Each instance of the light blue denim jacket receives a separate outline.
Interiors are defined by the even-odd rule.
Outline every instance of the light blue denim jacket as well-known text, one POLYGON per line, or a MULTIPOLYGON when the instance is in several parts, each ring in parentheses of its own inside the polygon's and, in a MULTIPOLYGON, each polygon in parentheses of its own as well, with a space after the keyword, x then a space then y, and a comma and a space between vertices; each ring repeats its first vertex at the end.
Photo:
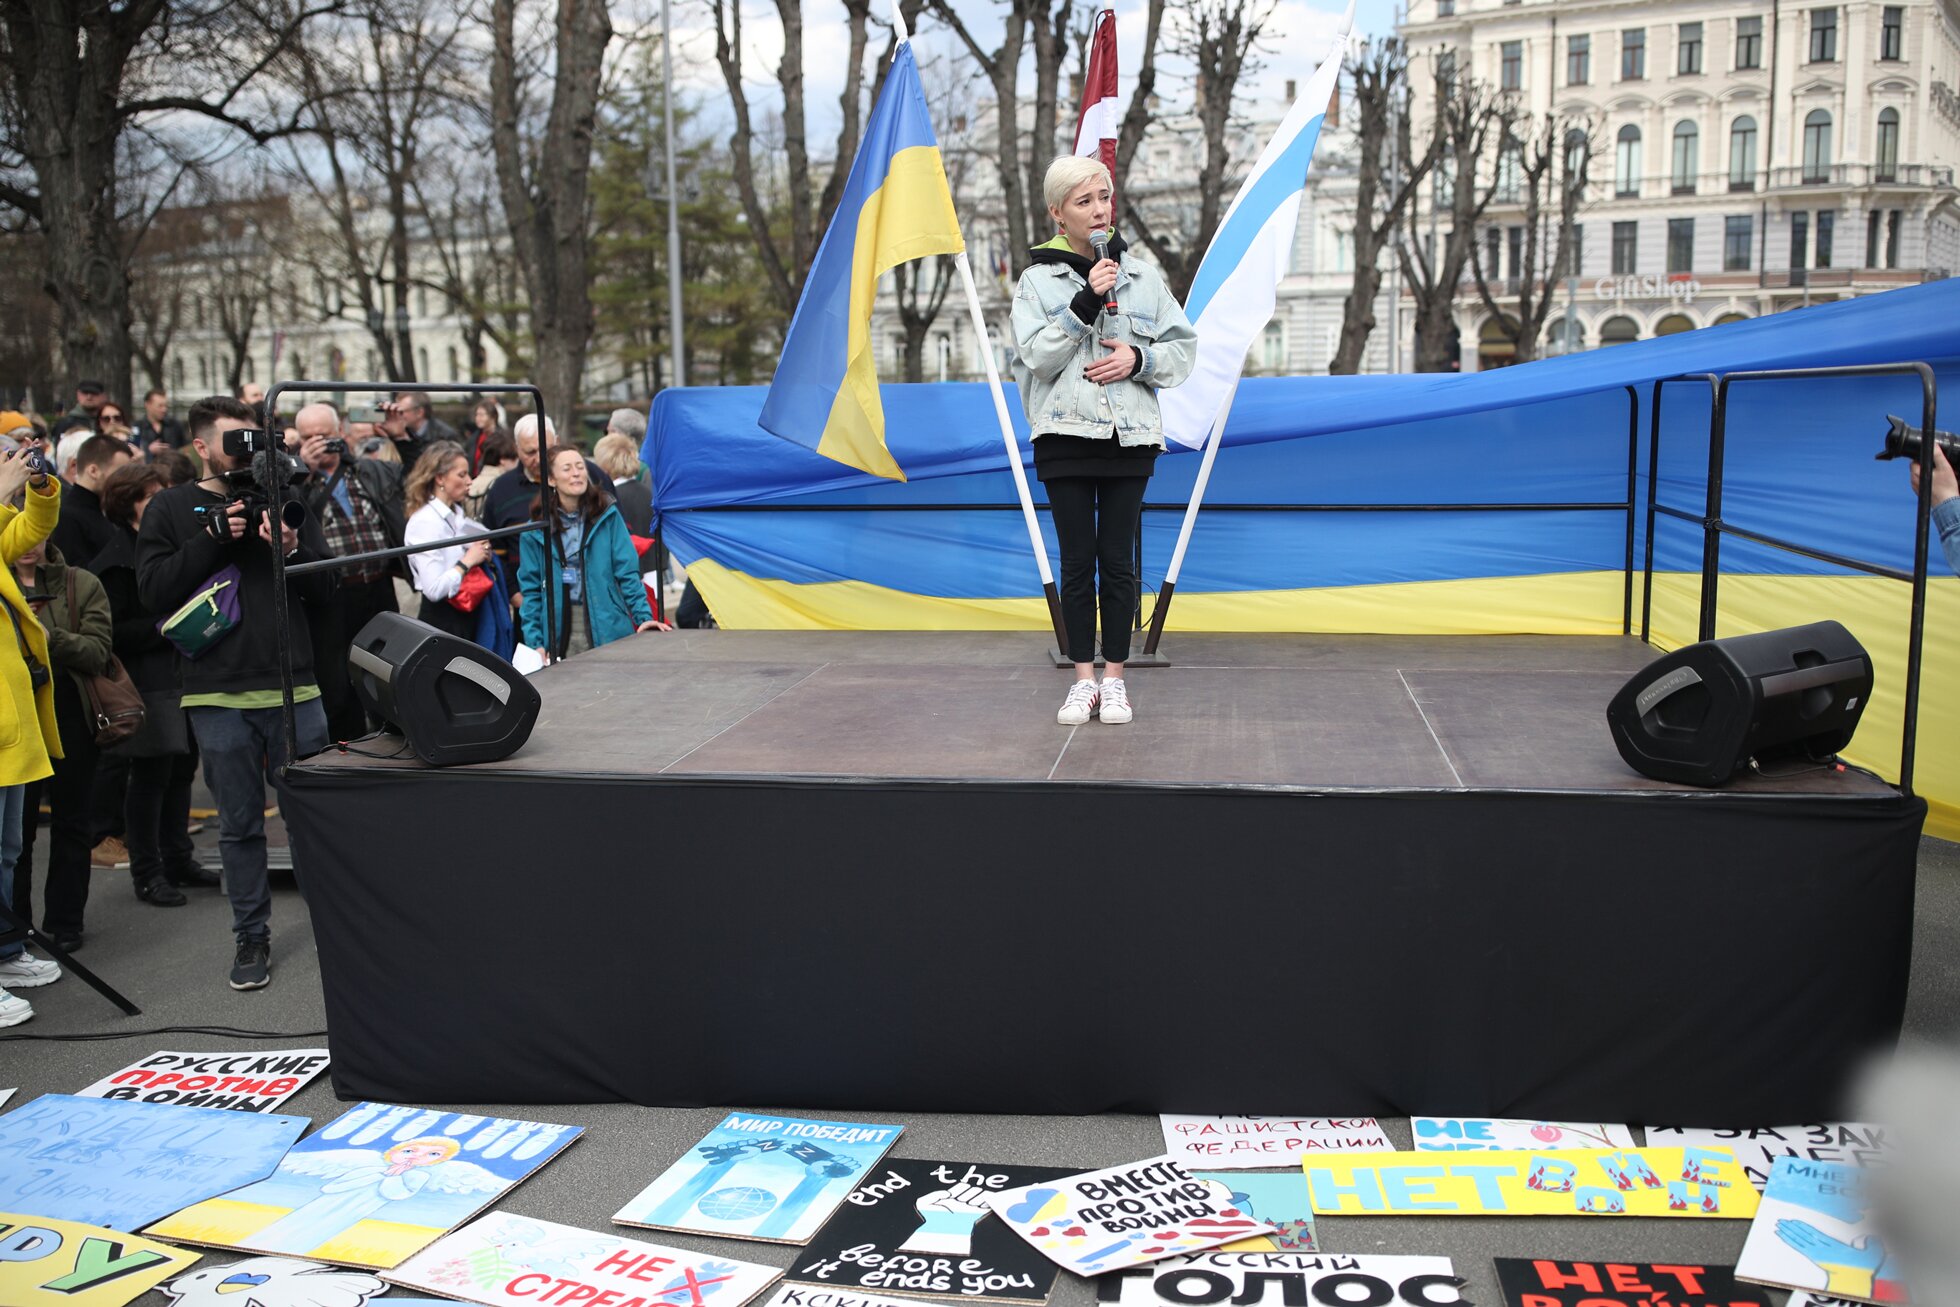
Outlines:
POLYGON ((1157 389, 1183 383, 1195 363, 1195 332, 1157 270, 1125 253, 1118 256, 1120 270, 1114 289, 1119 312, 1099 314, 1096 322, 1085 325, 1071 311, 1070 302, 1086 283, 1083 275, 1060 263, 1036 263, 1022 273, 1010 320, 1018 349, 1013 366, 1031 432, 1107 438, 1113 427, 1122 445, 1164 447, 1157 389), (1108 337, 1138 348, 1143 360, 1140 371, 1127 380, 1100 386, 1082 375, 1085 367, 1108 353, 1098 342, 1108 337))

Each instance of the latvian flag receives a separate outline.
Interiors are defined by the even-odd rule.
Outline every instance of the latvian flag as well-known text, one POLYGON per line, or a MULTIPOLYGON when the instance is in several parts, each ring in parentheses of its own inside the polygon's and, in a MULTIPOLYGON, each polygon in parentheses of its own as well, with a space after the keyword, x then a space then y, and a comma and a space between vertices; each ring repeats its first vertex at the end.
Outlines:
POLYGON ((1098 156, 1110 172, 1112 180, 1111 213, 1118 213, 1114 184, 1118 136, 1122 114, 1118 101, 1118 72, 1115 15, 1113 9, 1105 9, 1099 16, 1092 37, 1074 153, 1078 156, 1098 156))

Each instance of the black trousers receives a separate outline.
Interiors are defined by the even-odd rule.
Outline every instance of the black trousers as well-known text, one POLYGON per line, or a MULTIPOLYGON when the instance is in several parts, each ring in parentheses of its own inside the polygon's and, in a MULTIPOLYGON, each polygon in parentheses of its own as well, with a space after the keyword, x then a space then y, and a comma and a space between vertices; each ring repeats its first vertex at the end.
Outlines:
POLYGON ((1149 477, 1054 477, 1044 481, 1061 554, 1060 601, 1068 643, 1067 658, 1080 664, 1094 661, 1098 606, 1101 618, 1103 656, 1108 662, 1125 662, 1128 656, 1139 583, 1134 560, 1142 505, 1149 477))
POLYGON ((89 889, 93 785, 99 752, 85 717, 79 693, 66 673, 55 672, 56 722, 65 756, 53 761, 53 776, 26 785, 21 853, 15 866, 12 909, 22 920, 32 920, 32 866, 39 804, 45 797, 50 807, 50 849, 43 893, 42 929, 49 935, 81 934, 89 889))
POLYGON ((314 656, 313 665, 332 740, 351 740, 366 735, 379 724, 371 726, 353 687, 346 651, 363 626, 378 613, 399 611, 392 579, 386 576, 338 586, 330 603, 308 611, 314 656))
POLYGON ((154 876, 183 872, 197 865, 194 846, 188 831, 191 790, 198 764, 195 742, 187 753, 131 759, 125 806, 125 839, 130 854, 132 879, 137 885, 154 876))

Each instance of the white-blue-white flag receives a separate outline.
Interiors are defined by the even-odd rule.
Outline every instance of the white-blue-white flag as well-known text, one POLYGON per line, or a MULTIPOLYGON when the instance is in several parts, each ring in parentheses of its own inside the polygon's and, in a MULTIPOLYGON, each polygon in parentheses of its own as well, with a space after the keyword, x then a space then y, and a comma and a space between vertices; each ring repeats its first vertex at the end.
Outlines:
POLYGON ((1159 394, 1166 438, 1190 448, 1202 447, 1219 410, 1242 371, 1246 354, 1274 313, 1278 282, 1287 274, 1307 172, 1328 104, 1337 88, 1339 74, 1352 30, 1355 4, 1350 0, 1334 44, 1289 110, 1236 195, 1203 257, 1184 308, 1198 335, 1194 374, 1182 384, 1159 394))

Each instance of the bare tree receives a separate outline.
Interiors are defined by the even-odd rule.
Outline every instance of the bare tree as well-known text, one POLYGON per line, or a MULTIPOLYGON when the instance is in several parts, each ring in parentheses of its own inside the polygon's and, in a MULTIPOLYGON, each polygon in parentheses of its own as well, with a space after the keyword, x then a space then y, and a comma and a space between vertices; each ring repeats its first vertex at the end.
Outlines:
POLYGON ((436 257, 433 266, 424 265, 420 285, 440 296, 459 319, 471 381, 490 380, 488 345, 493 343, 504 357, 510 380, 529 371, 530 342, 523 321, 523 292, 511 252, 509 231, 492 219, 498 203, 495 174, 465 162, 425 160, 411 183, 428 250, 436 257))
POLYGON ((605 52, 613 33, 605 0, 557 0, 551 45, 555 64, 549 76, 548 108, 538 137, 527 142, 525 106, 535 82, 544 76, 520 56, 516 18, 517 0, 491 0, 492 47, 490 73, 491 139, 504 217, 527 293, 538 380, 558 429, 569 436, 582 381, 585 358, 593 327, 589 287, 588 189, 605 52))
MULTIPOLYGON (((1022 163, 1018 78, 1031 21, 1031 10, 1042 0, 1008 0, 999 45, 990 51, 983 46, 949 0, 932 0, 933 12, 953 30, 981 70, 993 91, 996 137, 995 160, 1000 175, 1006 240, 1014 276, 1025 269, 1029 250, 1046 228, 1045 206, 1031 227, 1028 220, 1034 216, 1022 163)), ((1042 189, 1036 184, 1033 199, 1038 203, 1042 189)))
POLYGON ((1507 291, 1516 298, 1502 307, 1492 286, 1499 269, 1484 267, 1476 241, 1471 241, 1471 263, 1479 296, 1514 346, 1514 362, 1527 362, 1537 357, 1539 337, 1558 290, 1558 280, 1570 265, 1575 221, 1586 187, 1590 162, 1596 143, 1590 121, 1547 114, 1530 136, 1513 136, 1504 143, 1495 180, 1496 203, 1521 206, 1517 245, 1507 291))
MULTIPOLYGON (((1055 0, 1052 10, 1041 0, 1033 0, 1029 7, 1030 45, 1033 55, 1035 78, 1031 131, 1025 156, 1032 231, 1042 231, 1048 222, 1043 183, 1047 169, 1057 153, 1057 134, 1060 105, 1061 69, 1069 47, 1073 0, 1055 0)), ((1074 144, 1072 134, 1066 148, 1072 151, 1074 144)))
POLYGON ((1163 24, 1165 0, 1147 0, 1145 35, 1130 101, 1119 128, 1114 184, 1119 200, 1126 190, 1130 168, 1155 108, 1156 60, 1163 24))
POLYGON ((1241 78, 1258 71, 1259 41, 1276 8, 1275 0, 1190 0, 1174 13, 1165 51, 1194 67, 1194 111, 1202 137, 1203 155, 1196 186, 1197 204, 1190 221, 1172 226, 1160 217, 1153 225, 1132 188, 1123 201, 1128 223, 1161 266, 1175 296, 1183 300, 1222 217, 1231 192, 1229 172, 1232 163, 1233 99, 1241 78))
POLYGON ((1414 302, 1416 371, 1450 371, 1459 359, 1453 307, 1472 253, 1477 225, 1496 194, 1495 168, 1487 183, 1479 185, 1478 166, 1494 136, 1501 144, 1510 138, 1510 117, 1482 84, 1456 74, 1453 51, 1441 51, 1433 69, 1431 134, 1433 151, 1431 230, 1445 214, 1449 223, 1435 242, 1405 227, 1397 252, 1414 302))
POLYGON ((1339 375, 1357 372, 1376 322, 1374 308, 1383 281, 1382 256, 1442 147, 1434 133, 1421 157, 1412 159, 1410 116, 1404 98, 1408 61, 1400 41, 1389 39, 1376 44, 1346 65, 1354 88, 1358 169, 1353 238, 1353 280, 1345 304, 1340 339, 1328 371, 1339 375))

